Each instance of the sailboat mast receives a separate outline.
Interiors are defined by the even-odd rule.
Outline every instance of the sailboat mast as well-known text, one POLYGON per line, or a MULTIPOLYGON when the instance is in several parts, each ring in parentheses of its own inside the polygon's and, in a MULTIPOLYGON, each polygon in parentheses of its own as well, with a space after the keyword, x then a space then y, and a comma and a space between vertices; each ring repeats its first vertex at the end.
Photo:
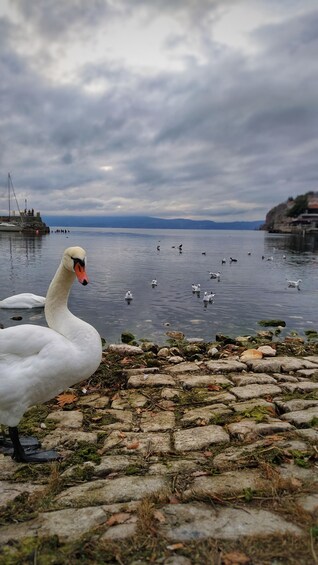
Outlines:
POLYGON ((8 208, 9 216, 9 220, 10 222, 11 215, 10 198, 10 173, 8 173, 8 208))
POLYGON ((20 221, 22 219, 21 212, 14 189, 14 188, 12 180, 11 175, 12 174, 8 173, 8 188, 9 206, 9 219, 10 217, 10 202, 11 190, 12 190, 15 200, 20 217, 20 221))

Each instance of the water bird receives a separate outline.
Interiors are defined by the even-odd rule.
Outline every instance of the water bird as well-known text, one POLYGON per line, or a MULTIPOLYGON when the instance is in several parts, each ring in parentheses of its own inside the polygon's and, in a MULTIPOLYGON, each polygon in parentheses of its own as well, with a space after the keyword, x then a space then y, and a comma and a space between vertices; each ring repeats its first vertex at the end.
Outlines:
POLYGON ((204 294, 203 301, 206 303, 212 303, 213 301, 213 299, 215 295, 215 293, 209 292, 211 293, 205 292, 204 294))
POLYGON ((133 296, 130 290, 128 290, 125 295, 125 300, 130 301, 133 299, 133 296))
POLYGON ((6 298, 0 301, 0 308, 13 309, 17 308, 18 309, 25 309, 41 307, 45 307, 45 297, 37 295, 30 293, 19 293, 21 294, 14 295, 6 298))
POLYGON ((268 261, 273 261, 273 256, 271 256, 266 259, 268 261))
POLYGON ((230 257, 230 262, 232 263, 233 262, 237 262, 237 259, 230 257))
POLYGON ((153 287, 157 286, 158 282, 157 284, 157 279, 153 279, 151 283, 152 287, 153 287))
POLYGON ((289 287, 298 288, 296 289, 300 290, 300 286, 299 286, 302 281, 302 279, 299 279, 295 281, 291 280, 287 280, 288 286, 289 287))
POLYGON ((157 245, 157 251, 160 251, 160 245, 157 245))
POLYGON ((23 415, 30 406, 50 400, 69 387, 91 376, 99 366, 102 354, 101 339, 96 329, 70 312, 67 306, 69 293, 75 278, 84 286, 89 283, 85 269, 86 253, 81 247, 70 247, 65 250, 59 266, 47 292, 45 307, 45 316, 48 327, 26 324, 1 330, 0 351, 0 425, 8 426, 9 436, 13 450, 12 458, 19 462, 47 462, 60 458, 55 451, 41 451, 33 447, 39 443, 34 438, 20 439, 18 425, 23 415))
POLYGON ((200 284, 192 284, 192 292, 195 293, 200 293, 201 289, 200 284))
POLYGON ((216 279, 220 280, 221 273, 219 272, 210 272, 209 274, 211 279, 216 279))
POLYGON ((224 257, 221 262, 222 264, 226 264, 226 260, 224 257))

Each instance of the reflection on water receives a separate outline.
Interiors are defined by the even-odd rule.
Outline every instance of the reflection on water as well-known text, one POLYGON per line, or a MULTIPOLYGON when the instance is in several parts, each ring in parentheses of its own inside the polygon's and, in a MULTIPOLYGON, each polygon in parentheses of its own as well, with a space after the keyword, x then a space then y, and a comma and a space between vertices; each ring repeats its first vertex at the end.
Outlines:
POLYGON ((264 240, 265 247, 268 251, 277 249, 283 252, 296 253, 304 253, 306 252, 317 253, 318 249, 318 234, 310 234, 306 235, 294 234, 267 234, 266 232, 264 240))
MULTIPOLYGON (((41 237, 26 237, 19 234, 0 234, 0 251, 6 268, 2 274, 1 298, 21 292, 31 292, 44 296, 60 261, 64 249, 71 245, 79 245, 87 249, 90 284, 84 288, 75 283, 70 296, 70 308, 75 314, 93 324, 107 341, 119 341, 122 331, 129 330, 139 338, 146 337, 164 343, 166 331, 177 329, 183 331, 187 337, 200 337, 212 341, 218 332, 234 335, 253 333, 259 329, 258 320, 266 318, 280 318, 287 322, 287 331, 318 328, 317 305, 318 290, 317 263, 318 239, 313 236, 280 235, 261 232, 225 231, 86 229, 73 228, 70 234, 52 234, 41 237), (300 291, 288 288, 287 279, 303 280, 300 291), (216 293, 212 304, 204 304, 203 297, 205 291, 216 293), (201 284, 201 295, 192 295, 192 283, 201 284), (124 298, 127 290, 132 290, 133 298, 129 306, 124 298), (209 271, 220 272, 220 280, 210 279, 209 271), (154 288, 150 282, 156 278, 159 284, 154 288), (237 258, 237 262, 230 264, 229 257, 237 258), (182 254, 178 251, 182 243, 182 254)), ((23 323, 45 324, 42 311, 22 311, 23 323)), ((17 312, 0 310, 0 322, 7 326, 19 323, 11 319, 17 312)))

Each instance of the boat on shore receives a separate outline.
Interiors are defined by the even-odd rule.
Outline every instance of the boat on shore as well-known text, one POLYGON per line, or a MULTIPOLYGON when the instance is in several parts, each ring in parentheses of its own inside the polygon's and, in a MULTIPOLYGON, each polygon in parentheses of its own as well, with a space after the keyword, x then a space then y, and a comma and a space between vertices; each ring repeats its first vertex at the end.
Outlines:
POLYGON ((4 216, 0 217, 0 232, 20 232, 23 234, 31 234, 41 235, 49 233, 50 229, 42 220, 39 212, 34 213, 34 209, 30 210, 25 209, 21 212, 13 185, 11 174, 8 172, 8 183, 7 187, 8 195, 8 216, 4 216), (14 197, 18 211, 17 215, 11 213, 11 203, 12 197, 14 197))
POLYGON ((22 225, 9 221, 0 221, 0 231, 9 232, 21 232, 22 230, 22 225))

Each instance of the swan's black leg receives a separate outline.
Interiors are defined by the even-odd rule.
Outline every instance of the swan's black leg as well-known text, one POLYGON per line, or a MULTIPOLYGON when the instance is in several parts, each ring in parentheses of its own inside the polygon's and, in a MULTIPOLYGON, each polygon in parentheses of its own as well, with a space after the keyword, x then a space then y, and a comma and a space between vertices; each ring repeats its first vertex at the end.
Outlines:
POLYGON ((51 450, 45 451, 34 451, 30 449, 24 449, 20 442, 18 428, 16 427, 9 427, 9 435, 13 445, 13 452, 12 457, 15 461, 20 462, 25 462, 29 463, 34 462, 42 463, 49 462, 57 460, 61 458, 57 452, 51 450))
MULTIPOLYGON (((1 425, 0 445, 0 450, 3 454, 3 452, 8 452, 8 449, 13 449, 13 445, 11 441, 5 432, 5 427, 1 425), (4 448, 3 451, 1 448, 4 448)), ((37 438, 31 436, 27 436, 25 437, 21 437, 19 438, 21 445, 25 448, 35 448, 40 447, 41 444, 37 438)))

